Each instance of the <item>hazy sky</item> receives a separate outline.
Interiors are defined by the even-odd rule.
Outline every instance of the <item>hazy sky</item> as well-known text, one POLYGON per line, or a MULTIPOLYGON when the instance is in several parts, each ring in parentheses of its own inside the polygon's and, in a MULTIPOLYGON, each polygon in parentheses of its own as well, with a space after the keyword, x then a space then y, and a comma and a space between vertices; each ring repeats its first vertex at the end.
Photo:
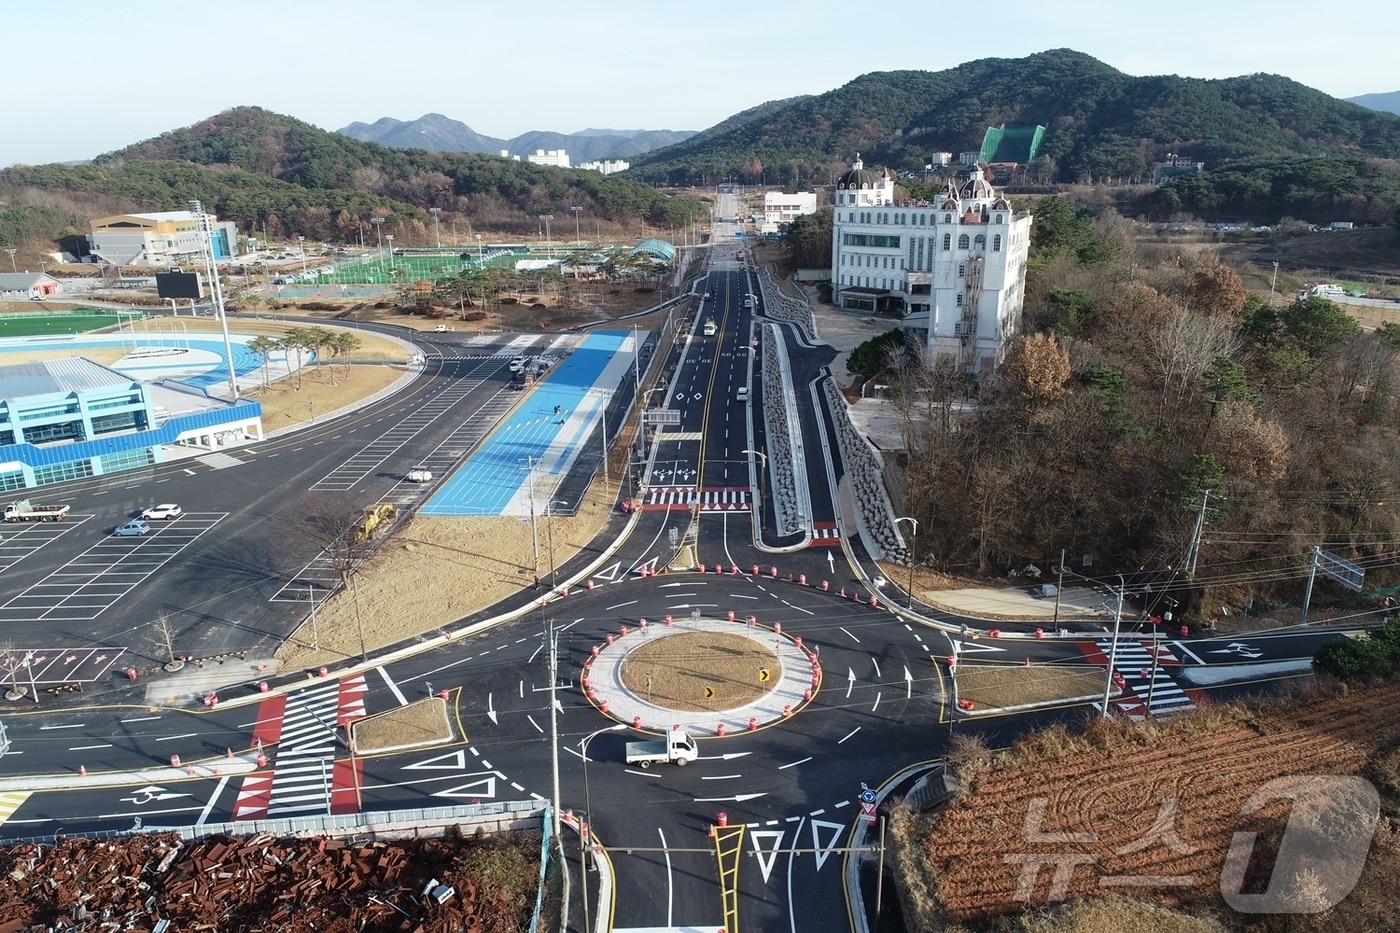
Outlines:
POLYGON ((490 136, 509 138, 529 130, 576 131, 584 128, 701 130, 760 102, 831 90, 864 73, 896 69, 943 70, 980 57, 1016 58, 1051 48, 1077 49, 1127 73, 1217 78, 1260 72, 1281 74, 1340 98, 1400 89, 1400 65, 1368 37, 1391 43, 1400 33, 1400 2, 1364 0, 1331 7, 1306 0, 1182 0, 1140 5, 1102 0, 1022 0, 953 4, 919 0, 720 0, 676 6, 664 0, 399 0, 237 0, 225 3, 163 0, 79 9, 42 0, 0 0, 6 73, 0 165, 86 159, 198 121, 235 105, 257 105, 333 130, 352 122, 442 113, 490 136))

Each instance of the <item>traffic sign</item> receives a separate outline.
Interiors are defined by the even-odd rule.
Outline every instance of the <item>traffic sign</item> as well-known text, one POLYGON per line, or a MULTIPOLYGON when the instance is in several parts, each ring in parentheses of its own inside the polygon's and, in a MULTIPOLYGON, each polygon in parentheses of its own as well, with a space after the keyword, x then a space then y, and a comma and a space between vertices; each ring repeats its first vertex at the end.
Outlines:
POLYGON ((868 788, 863 787, 859 799, 862 815, 868 825, 873 825, 877 822, 876 807, 876 796, 874 792, 868 788))

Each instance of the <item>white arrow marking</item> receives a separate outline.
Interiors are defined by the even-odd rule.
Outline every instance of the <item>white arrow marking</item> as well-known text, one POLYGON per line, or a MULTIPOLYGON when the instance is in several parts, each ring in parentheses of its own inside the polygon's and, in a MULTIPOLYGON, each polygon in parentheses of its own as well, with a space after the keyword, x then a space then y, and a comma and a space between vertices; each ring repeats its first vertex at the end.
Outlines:
POLYGON ((853 688, 855 680, 856 679, 852 668, 848 668, 848 687, 846 693, 846 699, 850 698, 853 688))
POLYGON ((783 830, 753 830, 749 834, 764 883, 768 883, 783 838, 785 834, 783 830), (771 844, 766 852, 760 842, 771 840, 771 844))
POLYGON ((1007 650, 1001 647, 985 644, 978 642, 962 642, 958 649, 958 654, 973 653, 986 653, 1003 652, 1007 650))
POLYGON ((827 556, 829 564, 830 571, 834 576, 834 555, 832 551, 828 549, 827 556))
POLYGON ((497 712, 494 710, 493 701, 493 694, 488 693, 488 708, 487 715, 494 724, 498 724, 497 712))
POLYGON ((749 794, 741 794, 730 797, 712 798, 694 798, 694 802, 744 802, 750 800, 759 798, 766 795, 766 793, 751 793, 749 794))
POLYGON ((434 793, 433 796, 464 798, 495 798, 496 776, 492 775, 478 780, 434 793))
POLYGON ((906 682, 907 690, 906 695, 906 699, 912 698, 912 674, 906 664, 904 668, 904 675, 906 682))
POLYGON ((724 754, 717 756, 700 756, 700 760, 723 760, 727 761, 733 759, 743 757, 753 753, 751 752, 733 752, 724 754))
POLYGON ((812 831, 813 849, 818 850, 815 854, 816 860, 816 869, 819 871, 835 846, 841 833, 845 829, 844 825, 816 819, 812 819, 810 823, 812 831), (826 842, 822 842, 819 828, 832 830, 830 837, 826 842))
POLYGON ((466 768, 465 751, 460 750, 401 767, 404 770, 450 770, 466 768))

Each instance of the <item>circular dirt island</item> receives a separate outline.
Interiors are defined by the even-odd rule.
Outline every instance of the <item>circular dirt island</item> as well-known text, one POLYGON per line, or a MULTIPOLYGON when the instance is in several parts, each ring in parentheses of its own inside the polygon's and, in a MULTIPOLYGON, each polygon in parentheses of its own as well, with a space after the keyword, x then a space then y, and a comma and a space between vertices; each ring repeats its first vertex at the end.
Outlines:
POLYGON ((755 639, 743 635, 709 632, 688 632, 657 637, 628 653, 620 668, 621 681, 635 695, 651 704, 683 711, 721 711, 745 705, 761 697, 781 680, 781 665, 772 649, 755 639))

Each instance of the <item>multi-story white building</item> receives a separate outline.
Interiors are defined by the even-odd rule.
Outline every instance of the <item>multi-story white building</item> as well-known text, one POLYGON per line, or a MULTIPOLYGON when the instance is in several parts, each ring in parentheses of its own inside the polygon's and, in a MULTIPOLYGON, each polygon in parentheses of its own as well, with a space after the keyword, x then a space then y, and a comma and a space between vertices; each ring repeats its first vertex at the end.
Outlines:
MULTIPOLYGON (((161 266, 200 263, 201 250, 198 221, 191 211, 170 211, 166 212, 125 214, 99 218, 91 222, 91 232, 88 237, 90 251, 102 262, 116 265, 161 266)), ((228 259, 236 253, 237 227, 232 221, 220 222, 210 219, 211 244, 216 260, 228 259)))
POLYGON ((887 171, 870 172, 858 158, 837 181, 834 206, 832 279, 836 304, 845 309, 901 315, 905 329, 924 334, 931 361, 940 355, 952 356, 967 373, 988 373, 1000 363, 1019 329, 1032 218, 1028 212, 1014 212, 975 166, 960 188, 950 181, 932 202, 896 200, 894 177, 887 171))
POLYGON ((817 207, 817 195, 813 192, 786 193, 769 191, 764 193, 764 224, 790 223, 796 216, 814 214, 817 207))
POLYGON ((630 168, 630 163, 622 159, 608 160, 586 161, 575 167, 582 170, 589 170, 598 171, 605 175, 608 175, 624 171, 630 168))
POLYGON ((533 154, 527 156, 525 161, 534 164, 553 166, 563 168, 570 168, 570 161, 567 150, 538 150, 533 154))

